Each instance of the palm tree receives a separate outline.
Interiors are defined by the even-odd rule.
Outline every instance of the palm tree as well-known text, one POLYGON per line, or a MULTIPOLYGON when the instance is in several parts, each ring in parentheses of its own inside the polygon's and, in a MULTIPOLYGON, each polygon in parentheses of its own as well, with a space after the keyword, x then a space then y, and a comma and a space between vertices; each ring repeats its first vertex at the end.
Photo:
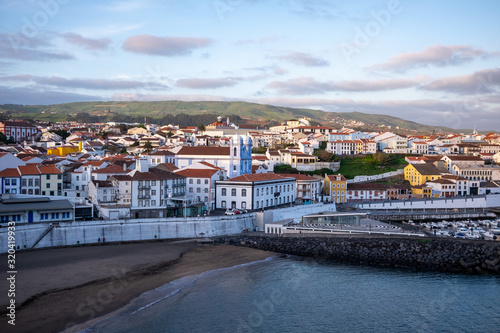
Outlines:
POLYGON ((153 149, 152 143, 150 141, 146 141, 144 145, 144 152, 148 153, 152 151, 153 149))

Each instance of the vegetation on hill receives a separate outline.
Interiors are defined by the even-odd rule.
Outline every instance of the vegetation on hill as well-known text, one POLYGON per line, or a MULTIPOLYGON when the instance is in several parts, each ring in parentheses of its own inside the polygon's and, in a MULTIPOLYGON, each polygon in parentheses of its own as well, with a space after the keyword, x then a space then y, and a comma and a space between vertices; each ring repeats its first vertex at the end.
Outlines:
POLYGON ((404 133, 408 132, 431 133, 463 131, 439 126, 424 125, 390 116, 377 114, 367 114, 359 112, 326 112, 319 110, 285 107, 243 102, 225 102, 207 101, 193 102, 171 101, 142 102, 132 101, 109 101, 107 102, 83 102, 46 105, 16 105, 10 104, 0 105, 0 119, 24 119, 42 121, 75 121, 83 123, 90 123, 114 121, 118 122, 143 123, 145 116, 147 122, 165 125, 170 123, 185 126, 190 125, 209 124, 215 121, 217 116, 229 117, 232 122, 242 125, 246 124, 266 127, 277 125, 286 120, 304 117, 310 118, 312 125, 321 125, 339 128, 343 126, 368 130, 386 130, 404 133))
POLYGON ((405 160, 403 155, 378 153, 374 154, 369 154, 361 156, 343 156, 341 159, 341 164, 338 172, 348 179, 352 179, 356 176, 367 175, 375 175, 403 168, 408 164, 405 160))

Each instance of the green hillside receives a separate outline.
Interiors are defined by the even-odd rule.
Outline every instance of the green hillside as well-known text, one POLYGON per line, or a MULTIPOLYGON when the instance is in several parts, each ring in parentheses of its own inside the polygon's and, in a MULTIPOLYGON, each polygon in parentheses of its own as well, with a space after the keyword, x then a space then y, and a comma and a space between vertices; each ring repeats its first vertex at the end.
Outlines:
POLYGON ((160 123, 162 119, 172 119, 172 116, 181 116, 185 115, 194 116, 239 116, 242 122, 249 124, 272 125, 291 119, 302 117, 309 117, 313 123, 339 128, 343 126, 368 130, 385 130, 420 133, 470 131, 452 129, 444 127, 425 125, 395 117, 385 115, 369 114, 358 112, 326 112, 319 110, 285 107, 243 102, 228 102, 206 101, 194 102, 172 101, 140 102, 134 101, 110 101, 106 102, 82 102, 47 105, 0 105, 0 119, 29 119, 41 121, 53 121, 75 120, 77 115, 84 115, 88 116, 91 122, 120 121, 137 121, 147 116, 152 123, 156 118, 160 123))

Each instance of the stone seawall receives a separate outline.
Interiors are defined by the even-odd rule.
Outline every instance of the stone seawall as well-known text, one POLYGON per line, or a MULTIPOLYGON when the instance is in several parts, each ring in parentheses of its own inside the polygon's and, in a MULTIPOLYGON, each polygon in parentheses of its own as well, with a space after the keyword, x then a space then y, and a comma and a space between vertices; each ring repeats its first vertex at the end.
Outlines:
POLYGON ((220 237, 216 239, 216 243, 244 246, 281 253, 350 263, 388 267, 396 267, 411 268, 421 271, 428 271, 500 274, 500 242, 459 240, 425 239, 358 237, 330 237, 326 238, 314 237, 274 237, 242 235, 229 237, 220 237))

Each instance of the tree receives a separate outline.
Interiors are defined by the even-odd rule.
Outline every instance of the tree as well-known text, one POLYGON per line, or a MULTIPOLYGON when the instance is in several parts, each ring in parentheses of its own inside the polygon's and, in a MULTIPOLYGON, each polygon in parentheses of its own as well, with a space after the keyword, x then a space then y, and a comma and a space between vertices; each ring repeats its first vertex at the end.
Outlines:
POLYGON ((63 140, 70 136, 70 134, 67 130, 59 129, 52 129, 54 130, 50 130, 50 132, 59 135, 61 137, 62 137, 63 140))
POLYGON ((144 145, 144 152, 148 153, 152 151, 153 149, 152 143, 150 141, 146 141, 146 143, 144 145))
POLYGON ((205 132, 206 128, 205 125, 202 124, 198 126, 198 131, 201 132, 205 132))
POLYGON ((147 129, 145 125, 141 124, 140 124, 135 127, 140 128, 147 129))
POLYGON ((330 162, 335 161, 336 155, 325 150, 318 149, 320 150, 314 150, 314 154, 316 157, 317 155, 320 160, 321 161, 326 162, 330 162))
POLYGON ((276 173, 287 173, 298 174, 299 172, 297 169, 287 164, 281 164, 279 165, 275 165, 273 171, 276 173))
POLYGON ((8 143, 6 142, 8 141, 6 135, 2 132, 0 132, 0 142, 8 143))
POLYGON ((119 124, 120 132, 122 134, 126 133, 129 127, 125 124, 119 124))

